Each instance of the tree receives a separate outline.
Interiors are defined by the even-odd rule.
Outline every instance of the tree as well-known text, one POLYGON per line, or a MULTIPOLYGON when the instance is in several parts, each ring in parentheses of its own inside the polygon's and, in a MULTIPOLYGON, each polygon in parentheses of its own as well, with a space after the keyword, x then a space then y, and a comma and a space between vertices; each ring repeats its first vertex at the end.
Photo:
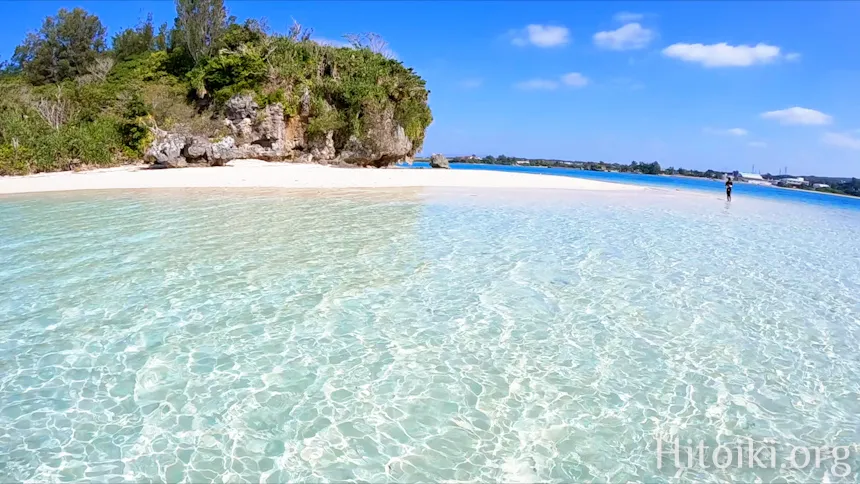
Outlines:
POLYGON ((159 31, 154 40, 155 47, 157 51, 166 51, 170 43, 170 34, 167 23, 164 23, 160 26, 159 31))
POLYGON ((152 21, 152 15, 149 14, 144 22, 134 29, 129 28, 114 36, 112 40, 112 45, 115 58, 120 61, 125 60, 137 55, 156 50, 156 38, 152 21))
POLYGON ((105 48, 105 29, 96 15, 88 15, 82 8, 76 8, 71 11, 60 9, 55 17, 47 17, 39 31, 29 33, 22 44, 15 48, 13 59, 34 84, 55 83, 87 73, 88 68, 105 48))
POLYGON ((173 40, 181 43, 196 65, 212 55, 220 38, 226 30, 229 23, 223 0, 176 0, 177 20, 177 31, 173 34, 179 37, 173 40))

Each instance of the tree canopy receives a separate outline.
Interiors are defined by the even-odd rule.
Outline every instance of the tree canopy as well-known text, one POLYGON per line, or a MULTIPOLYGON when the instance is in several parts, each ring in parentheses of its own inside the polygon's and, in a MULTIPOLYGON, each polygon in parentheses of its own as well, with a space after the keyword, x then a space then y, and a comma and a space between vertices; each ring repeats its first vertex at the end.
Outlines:
POLYGON ((105 48, 105 29, 97 16, 89 14, 80 7, 72 10, 60 9, 56 16, 46 18, 40 30, 27 35, 23 43, 16 48, 13 58, 27 76, 29 80, 35 84, 55 83, 85 74, 88 68, 105 48))
POLYGON ((233 21, 228 21, 227 13, 222 0, 176 0, 177 15, 176 20, 176 38, 183 46, 196 64, 213 54, 218 41, 233 21))
POLYGON ((112 40, 112 48, 114 57, 118 60, 122 61, 138 55, 159 50, 166 50, 167 46, 167 25, 163 24, 156 35, 152 20, 151 13, 147 18, 145 22, 133 29, 129 28, 115 35, 112 40))

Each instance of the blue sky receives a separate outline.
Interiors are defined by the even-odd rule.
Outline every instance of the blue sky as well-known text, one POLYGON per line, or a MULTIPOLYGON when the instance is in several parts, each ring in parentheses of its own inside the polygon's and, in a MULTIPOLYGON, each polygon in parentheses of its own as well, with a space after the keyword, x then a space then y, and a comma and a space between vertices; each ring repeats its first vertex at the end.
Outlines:
MULTIPOLYGON (((229 12, 239 18, 264 17, 275 31, 285 31, 294 18, 314 30, 315 38, 337 40, 345 33, 371 31, 382 35, 398 58, 427 79, 435 121, 428 130, 424 153, 483 154, 620 162, 657 160, 664 166, 765 171, 775 173, 787 166, 792 174, 860 175, 860 2, 565 2, 324 2, 226 1, 229 12)), ((5 27, 0 33, 0 56, 7 59, 28 30, 37 30, 43 18, 60 8, 80 6, 99 15, 112 34, 153 12, 155 22, 173 21, 173 2, 59 2, 4 2, 5 27)))

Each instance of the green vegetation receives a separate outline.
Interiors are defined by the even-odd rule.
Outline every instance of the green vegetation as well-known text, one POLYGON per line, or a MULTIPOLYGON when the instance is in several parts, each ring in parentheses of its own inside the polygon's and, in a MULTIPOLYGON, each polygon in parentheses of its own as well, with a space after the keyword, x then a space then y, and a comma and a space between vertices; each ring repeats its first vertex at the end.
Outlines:
POLYGON ((165 24, 156 29, 150 17, 136 27, 123 30, 112 36, 110 49, 105 44, 106 30, 97 17, 81 9, 63 10, 45 20, 39 32, 30 33, 16 51, 11 63, 0 64, 0 171, 0 175, 23 174, 126 163, 139 159, 152 139, 151 128, 171 129, 214 137, 226 135, 220 121, 225 102, 238 93, 250 93, 261 106, 280 102, 286 115, 299 115, 305 92, 310 99, 307 132, 311 137, 333 131, 336 146, 343 146, 352 135, 361 139, 372 135, 369 121, 387 112, 402 126, 418 151, 423 143, 424 131, 432 120, 425 83, 414 71, 385 56, 385 44, 374 34, 350 37, 352 48, 324 46, 310 40, 310 32, 296 24, 287 35, 272 35, 261 22, 250 20, 240 24, 226 13, 222 0, 176 0, 177 16, 171 29, 165 24))

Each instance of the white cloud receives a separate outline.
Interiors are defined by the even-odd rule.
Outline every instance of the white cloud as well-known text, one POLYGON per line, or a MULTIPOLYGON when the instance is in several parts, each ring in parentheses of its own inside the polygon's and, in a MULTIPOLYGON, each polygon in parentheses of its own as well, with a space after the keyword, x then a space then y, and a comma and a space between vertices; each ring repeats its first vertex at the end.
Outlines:
POLYGON ((831 124, 833 117, 816 110, 799 107, 792 107, 786 109, 766 112, 759 115, 764 119, 768 119, 775 120, 785 125, 822 125, 831 124))
POLYGON ((593 39, 594 43, 599 47, 612 50, 629 50, 640 49, 646 47, 654 37, 653 31, 643 27, 638 23, 629 23, 613 31, 604 31, 594 34, 593 39))
POLYGON ((525 90, 552 90, 557 89, 559 85, 556 81, 552 80, 542 79, 534 79, 526 81, 516 84, 517 88, 525 90))
POLYGON ((719 129, 715 129, 706 127, 703 132, 710 134, 726 135, 737 136, 746 136, 749 132, 745 129, 741 128, 719 129))
POLYGON ((786 57, 784 57, 786 61, 799 61, 801 57, 801 53, 792 52, 794 53, 789 53, 784 56, 786 57))
POLYGON ((569 43, 569 29, 563 26, 544 25, 536 24, 530 24, 524 29, 511 31, 512 44, 520 46, 532 45, 543 48, 560 46, 569 43))
POLYGON ((563 75, 561 79, 564 84, 573 87, 583 87, 589 84, 589 79, 583 75, 577 72, 574 72, 563 75))
POLYGON ((463 80, 459 83, 461 87, 468 89, 472 89, 480 87, 483 83, 483 79, 477 78, 469 78, 463 80))
POLYGON ((642 20, 644 17, 644 15, 640 13, 636 13, 623 11, 618 13, 613 17, 615 21, 622 23, 636 22, 642 20))
POLYGON ((767 147, 767 143, 760 141, 752 141, 747 144, 751 147, 760 148, 765 148, 767 147))
POLYGON ((822 136, 821 141, 826 144, 839 147, 847 148, 855 150, 860 150, 860 139, 851 135, 841 133, 827 132, 822 136))
POLYGON ((778 60, 781 56, 779 47, 761 43, 754 46, 746 45, 734 46, 724 43, 706 45, 698 43, 696 44, 678 43, 668 46, 662 51, 665 56, 679 59, 686 62, 699 63, 706 67, 744 67, 756 64, 766 64, 778 60))

